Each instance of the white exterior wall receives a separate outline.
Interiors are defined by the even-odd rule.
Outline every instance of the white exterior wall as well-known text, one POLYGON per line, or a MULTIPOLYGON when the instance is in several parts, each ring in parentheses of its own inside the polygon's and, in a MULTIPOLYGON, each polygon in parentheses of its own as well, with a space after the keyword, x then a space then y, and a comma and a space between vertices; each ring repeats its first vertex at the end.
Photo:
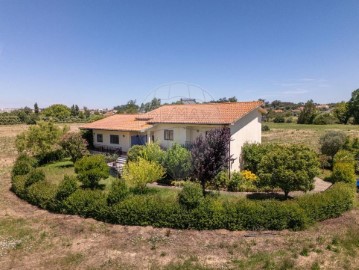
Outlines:
POLYGON ((232 156, 235 160, 231 163, 231 171, 236 171, 240 170, 241 166, 241 153, 242 147, 246 142, 251 143, 261 143, 261 114, 259 110, 255 110, 250 113, 235 123, 235 124, 230 126, 231 133, 232 137, 232 140, 230 144, 230 152, 232 156))
POLYGON ((117 148, 121 147, 123 152, 127 152, 131 146, 131 133, 129 132, 116 131, 100 130, 93 130, 93 134, 94 138, 93 142, 95 147, 100 147, 102 146, 112 148, 117 148), (119 135, 119 144, 111 144, 110 141, 110 135, 119 135), (97 141, 97 134, 102 134, 103 136, 103 141, 102 143, 98 142, 97 141))
POLYGON ((167 148, 171 147, 173 143, 177 143, 183 145, 184 145, 188 142, 193 142, 201 133, 204 137, 206 131, 216 128, 221 127, 217 125, 208 125, 204 126, 180 124, 158 124, 148 132, 153 132, 154 136, 154 141, 159 143, 163 147, 167 148), (173 130, 173 141, 164 139, 164 130, 173 130))

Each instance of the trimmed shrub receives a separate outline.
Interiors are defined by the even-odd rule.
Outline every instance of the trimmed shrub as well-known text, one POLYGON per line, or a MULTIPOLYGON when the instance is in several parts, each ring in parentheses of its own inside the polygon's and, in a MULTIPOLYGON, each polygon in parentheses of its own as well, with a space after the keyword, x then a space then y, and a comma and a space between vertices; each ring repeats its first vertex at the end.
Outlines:
POLYGON ((113 205, 118 203, 128 196, 129 194, 129 190, 124 180, 117 180, 113 182, 107 198, 107 202, 109 205, 113 205))
POLYGON ((94 155, 92 156, 86 156, 82 158, 75 163, 75 171, 78 175, 77 176, 78 180, 82 183, 83 188, 89 188, 94 189, 100 187, 99 182, 101 179, 105 179, 109 177, 109 172, 110 170, 106 163, 103 155, 94 155))
POLYGON ((187 182, 182 189, 178 196, 178 200, 180 204, 181 205, 188 209, 193 209, 197 207, 200 203, 201 199, 203 199, 203 192, 201 186, 197 183, 187 182))
POLYGON ((273 120, 274 123, 285 123, 285 118, 282 116, 276 116, 273 120))
POLYGON ((334 161, 333 172, 331 178, 333 182, 341 182, 354 183, 356 179, 355 171, 355 167, 356 163, 354 156, 351 152, 344 150, 340 150, 334 157, 334 161))
POLYGON ((79 189, 73 193, 67 198, 63 202, 62 206, 67 214, 76 214, 80 216, 87 217, 91 217, 96 219, 106 221, 108 212, 107 200, 106 196, 103 191, 99 190, 79 189))
POLYGON ((73 176, 69 176, 65 175, 64 178, 59 185, 57 189, 56 199, 60 201, 62 201, 72 194, 73 193, 78 189, 78 186, 76 177, 73 176))
POLYGON ((265 132, 266 131, 270 131, 270 129, 268 125, 262 125, 262 126, 261 130, 265 132))
POLYGON ((37 166, 37 160, 24 153, 22 154, 20 154, 18 158, 16 160, 14 165, 12 169, 12 177, 19 175, 24 175, 28 174, 31 170, 37 166))
POLYGON ((27 175, 25 183, 25 188, 27 188, 34 184, 38 182, 41 182, 45 180, 45 175, 43 171, 44 170, 38 169, 34 169, 27 175))
POLYGON ((27 177, 26 175, 18 175, 12 177, 12 181, 11 190, 18 196, 22 199, 25 199, 26 197, 26 193, 25 184, 27 177))
POLYGON ((331 188, 324 192, 311 195, 309 194, 299 197, 296 201, 299 205, 305 212, 311 222, 319 221, 340 216, 344 212, 349 210, 353 207, 355 194, 355 188, 353 184, 337 183, 332 186, 331 188))
POLYGON ((165 172, 164 168, 156 162, 150 161, 140 158, 138 161, 128 162, 123 169, 122 177, 130 187, 133 187, 142 193, 146 188, 146 184, 154 182, 161 179, 164 176, 165 172))
POLYGON ((29 202, 34 205, 40 206, 42 208, 47 209, 51 211, 55 211, 57 208, 57 203, 55 199, 56 195, 57 189, 56 185, 51 184, 45 181, 38 181, 30 186, 27 190, 26 199, 29 202))
POLYGON ((221 172, 217 174, 215 178, 213 180, 213 184, 216 189, 225 188, 227 188, 227 186, 229 182, 229 175, 228 171, 221 171, 221 172))
POLYGON ((240 191, 240 187, 244 182, 244 177, 238 172, 233 172, 229 181, 228 182, 228 190, 233 192, 237 192, 240 191))
POLYGON ((336 153, 344 146, 347 137, 345 133, 340 131, 330 131, 320 137, 320 139, 321 153, 329 156, 333 158, 336 153))

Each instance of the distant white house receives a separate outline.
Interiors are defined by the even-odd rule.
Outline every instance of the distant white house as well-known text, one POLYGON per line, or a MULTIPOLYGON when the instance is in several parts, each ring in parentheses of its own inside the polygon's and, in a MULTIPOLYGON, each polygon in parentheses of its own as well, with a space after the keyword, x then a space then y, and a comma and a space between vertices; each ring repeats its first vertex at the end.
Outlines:
POLYGON ((208 131, 215 128, 224 127, 229 127, 231 132, 230 153, 233 159, 230 166, 230 170, 240 170, 240 163, 241 151, 243 144, 247 142, 254 143, 261 143, 261 121, 264 110, 261 108, 262 102, 255 101, 252 102, 214 103, 200 104, 166 105, 144 114, 117 114, 79 127, 82 129, 89 129, 93 131, 94 141, 94 146, 99 148, 108 149, 119 149, 126 152, 134 145, 158 142, 162 147, 167 148, 176 142, 182 145, 190 145, 200 134, 204 135, 208 131))

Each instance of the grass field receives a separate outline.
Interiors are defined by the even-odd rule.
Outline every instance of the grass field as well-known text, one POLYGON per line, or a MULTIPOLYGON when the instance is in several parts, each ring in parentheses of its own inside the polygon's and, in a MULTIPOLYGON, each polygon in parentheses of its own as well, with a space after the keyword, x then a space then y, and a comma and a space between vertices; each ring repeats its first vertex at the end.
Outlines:
POLYGON ((290 143, 303 144, 308 146, 317 151, 319 151, 319 138, 327 132, 332 130, 341 131, 352 137, 359 137, 359 125, 301 125, 293 123, 263 123, 263 125, 268 125, 271 130, 262 133, 262 143, 290 143))
MULTIPOLYGON (((344 269, 359 269, 359 210, 355 209, 338 218, 319 223, 305 231, 296 232, 288 231, 264 231, 254 232, 246 231, 232 232, 224 230, 210 231, 178 230, 161 228, 113 225, 74 216, 55 214, 37 208, 21 200, 9 191, 11 166, 16 156, 16 151, 14 146, 15 136, 26 128, 25 126, 0 126, 0 269, 157 269, 175 270, 184 269, 344 269)), ((311 127, 283 124, 271 125, 271 131, 263 133, 263 141, 300 142, 317 147, 317 142, 312 138, 318 138, 326 130, 322 127, 311 127), (296 132, 295 136, 290 132, 296 132)), ((49 176, 58 177, 57 181, 63 176, 57 176, 59 164, 45 167, 49 176)), ((359 136, 359 129, 351 127, 343 126, 344 131, 355 136, 359 136)), ((73 173, 73 168, 69 167, 64 170, 69 174, 73 173)), ((72 129, 76 130, 76 125, 72 125, 72 129)), ((329 126, 330 130, 337 126, 329 126)))

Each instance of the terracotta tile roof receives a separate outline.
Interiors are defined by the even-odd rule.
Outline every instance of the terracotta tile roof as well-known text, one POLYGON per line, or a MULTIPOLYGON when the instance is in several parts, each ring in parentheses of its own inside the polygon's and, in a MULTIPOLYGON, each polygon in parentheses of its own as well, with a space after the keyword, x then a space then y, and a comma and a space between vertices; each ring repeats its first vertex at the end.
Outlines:
POLYGON ((133 131, 144 131, 154 125, 152 124, 167 123, 190 124, 232 124, 255 109, 261 109, 262 102, 258 101, 252 102, 218 103, 195 104, 175 105, 164 105, 159 108, 144 114, 134 114, 130 115, 124 114, 118 114, 81 126, 80 129, 97 129, 110 130, 133 131))
POLYGON ((222 103, 191 104, 181 105, 165 105, 159 108, 140 116, 138 119, 147 120, 149 124, 164 123, 176 123, 199 124, 230 124, 235 122, 250 112, 256 109, 259 109, 262 104, 259 100, 252 102, 244 102, 222 103))
POLYGON ((147 121, 139 120, 135 119, 141 115, 135 114, 115 114, 117 115, 110 116, 100 120, 80 126, 80 129, 95 129, 108 130, 131 131, 143 131, 153 126, 147 123, 147 121))

